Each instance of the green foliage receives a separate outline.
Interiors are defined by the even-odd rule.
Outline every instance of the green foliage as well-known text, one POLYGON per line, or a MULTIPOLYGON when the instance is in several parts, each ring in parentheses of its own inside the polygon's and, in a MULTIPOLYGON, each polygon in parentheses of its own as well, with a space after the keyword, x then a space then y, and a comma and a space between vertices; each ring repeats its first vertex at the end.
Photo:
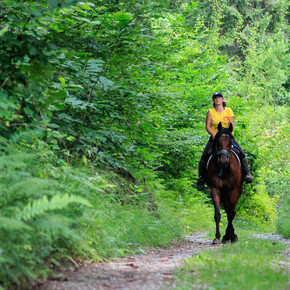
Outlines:
POLYGON ((46 269, 45 263, 49 261, 51 252, 58 252, 63 248, 62 243, 68 247, 74 243, 81 244, 76 231, 73 228, 74 220, 69 218, 61 209, 72 203, 78 208, 77 204, 90 205, 84 198, 70 195, 64 191, 62 195, 58 190, 60 184, 48 179, 44 180, 36 176, 37 172, 34 168, 40 165, 36 155, 32 154, 19 153, 9 145, 5 147, 1 146, 0 162, 1 174, 0 172, 1 188, 0 203, 1 213, 0 217, 1 223, 0 246, 1 250, 0 271, 0 281, 6 286, 14 284, 23 285, 26 279, 33 279, 37 268, 41 271, 46 269))
POLYGON ((25 221, 29 220, 38 215, 40 215, 49 210, 61 209, 65 207, 70 203, 77 203, 82 204, 88 206, 91 204, 84 199, 76 196, 70 196, 66 194, 62 196, 60 195, 55 195, 50 199, 52 200, 48 200, 46 196, 42 198, 29 203, 23 208, 21 212, 20 212, 16 215, 16 219, 25 221))
POLYGON ((212 249, 188 259, 183 268, 177 275, 178 279, 177 287, 181 289, 187 289, 192 287, 192 285, 206 285, 207 288, 218 289, 227 289, 230 287, 236 289, 269 289, 277 287, 283 289, 287 289, 288 278, 286 272, 278 267, 277 262, 283 257, 277 257, 277 252, 281 253, 285 249, 285 245, 270 241, 246 238, 243 233, 243 237, 237 244, 220 247, 216 249, 212 249))
POLYGON ((115 174, 102 172, 102 175, 97 174, 92 167, 70 167, 44 148, 33 153, 17 152, 18 144, 3 143, 0 159, 1 172, 0 177, 2 186, 0 198, 1 214, 0 218, 1 226, 0 241, 1 256, 0 263, 0 280, 3 286, 27 285, 28 281, 40 276, 45 277, 50 274, 50 265, 57 266, 57 259, 68 259, 72 257, 84 257, 97 260, 120 255, 136 251, 142 246, 155 246, 168 244, 174 239, 179 239, 182 231, 180 223, 171 218, 171 207, 155 204, 155 199, 141 188, 134 187, 127 181, 115 174), (110 179, 115 181, 116 185, 108 183, 110 179))
POLYGON ((247 2, 239 1, 197 2, 181 0, 155 1, 96 1, 84 2, 72 0, 55 1, 1 1, 0 50, 0 148, 1 212, 0 221, 1 233, 0 278, 5 285, 18 284, 41 275, 49 275, 45 266, 72 255, 97 259, 123 254, 144 245, 151 246, 166 245, 186 232, 213 227, 213 210, 208 196, 194 187, 199 159, 208 136, 204 129, 205 115, 211 104, 213 91, 222 91, 235 114, 235 136, 248 156, 255 183, 244 187, 237 217, 238 221, 272 229, 277 218, 276 207, 280 208, 278 230, 287 236, 287 223, 284 217, 289 207, 286 197, 289 186, 288 148, 289 84, 289 67, 287 29, 287 4, 285 0, 247 2))
POLYGON ((289 213, 290 207, 289 201, 289 197, 290 196, 286 197, 286 201, 283 201, 283 203, 281 207, 279 208, 277 226, 277 231, 281 234, 286 238, 289 239, 290 237, 290 217, 289 213))

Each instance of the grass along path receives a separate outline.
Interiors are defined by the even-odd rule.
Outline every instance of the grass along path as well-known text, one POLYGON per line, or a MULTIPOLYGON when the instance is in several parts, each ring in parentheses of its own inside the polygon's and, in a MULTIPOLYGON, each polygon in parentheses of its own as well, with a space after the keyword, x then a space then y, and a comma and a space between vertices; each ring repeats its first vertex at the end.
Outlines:
POLYGON ((177 278, 176 289, 232 289, 236 290, 241 289, 259 289, 264 290, 281 289, 289 289, 289 262, 290 252, 289 248, 290 244, 289 240, 281 239, 278 235, 264 234, 266 235, 256 234, 251 234, 247 231, 243 231, 239 230, 239 242, 235 244, 229 244, 200 253, 186 260, 185 264, 177 273, 177 278))

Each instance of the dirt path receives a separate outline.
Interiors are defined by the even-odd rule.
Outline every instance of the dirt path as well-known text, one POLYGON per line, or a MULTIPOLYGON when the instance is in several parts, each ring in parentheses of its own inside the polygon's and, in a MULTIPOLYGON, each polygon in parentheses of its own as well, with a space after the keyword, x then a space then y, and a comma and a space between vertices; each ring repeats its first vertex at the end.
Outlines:
MULTIPOLYGON (((187 236, 184 241, 172 246, 164 248, 152 249, 148 250, 144 255, 135 255, 114 261, 95 263, 87 266, 81 267, 76 270, 64 273, 61 280, 55 280, 47 281, 42 285, 33 289, 42 290, 58 290, 62 289, 69 290, 81 290, 90 289, 107 290, 111 289, 118 290, 167 290, 174 289, 175 283, 173 277, 177 268, 181 266, 183 261, 187 258, 204 250, 213 247, 218 247, 212 245, 212 240, 204 238, 205 233, 187 236)), ((272 234, 251 235, 249 238, 256 238, 267 239, 284 243, 290 246, 290 241, 282 238, 278 235, 272 234)), ((290 269, 289 261, 280 261, 279 263, 283 268, 290 269)), ((287 259, 290 255, 290 247, 282 254, 287 259)))
POLYGON ((168 289, 173 289, 174 285, 173 275, 175 271, 182 263, 184 259, 202 251, 206 248, 214 247, 211 240, 204 238, 205 233, 186 236, 186 240, 171 247, 148 250, 145 255, 134 255, 115 261, 98 263, 85 267, 81 267, 75 272, 68 273, 65 281, 48 281, 37 289, 45 290, 62 289, 76 289, 80 290, 89 289, 127 289, 131 290, 168 289))

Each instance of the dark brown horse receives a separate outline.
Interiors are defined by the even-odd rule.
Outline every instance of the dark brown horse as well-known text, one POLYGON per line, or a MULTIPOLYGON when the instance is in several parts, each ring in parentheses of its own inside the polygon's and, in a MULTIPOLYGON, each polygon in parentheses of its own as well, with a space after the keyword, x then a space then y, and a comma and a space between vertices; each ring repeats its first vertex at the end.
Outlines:
POLYGON ((241 194, 243 180, 239 161, 236 156, 231 150, 233 136, 231 135, 233 128, 231 123, 229 128, 222 128, 221 123, 218 126, 218 132, 215 137, 213 148, 213 154, 208 163, 208 167, 206 181, 211 190, 211 196, 214 204, 215 214, 214 216, 216 224, 216 235, 213 244, 218 244, 220 241, 221 233, 220 235, 219 225, 221 217, 220 210, 220 206, 223 206, 227 214, 228 222, 226 233, 221 241, 225 243, 229 241, 235 242, 239 239, 236 234, 232 223, 236 213, 236 205, 241 194))

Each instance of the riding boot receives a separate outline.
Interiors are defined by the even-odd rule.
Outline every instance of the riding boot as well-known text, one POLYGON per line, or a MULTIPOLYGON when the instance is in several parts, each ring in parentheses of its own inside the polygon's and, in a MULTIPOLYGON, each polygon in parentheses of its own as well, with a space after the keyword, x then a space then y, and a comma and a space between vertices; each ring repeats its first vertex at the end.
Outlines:
POLYGON ((246 183, 251 183, 253 182, 253 178, 250 172, 249 166, 248 163, 247 157, 244 157, 241 161, 242 167, 245 172, 245 178, 244 178, 246 183))
POLYGON ((206 162, 202 160, 200 160, 199 165, 199 177, 197 181, 197 187, 201 187, 204 186, 205 182, 204 178, 205 176, 206 166, 206 162))

